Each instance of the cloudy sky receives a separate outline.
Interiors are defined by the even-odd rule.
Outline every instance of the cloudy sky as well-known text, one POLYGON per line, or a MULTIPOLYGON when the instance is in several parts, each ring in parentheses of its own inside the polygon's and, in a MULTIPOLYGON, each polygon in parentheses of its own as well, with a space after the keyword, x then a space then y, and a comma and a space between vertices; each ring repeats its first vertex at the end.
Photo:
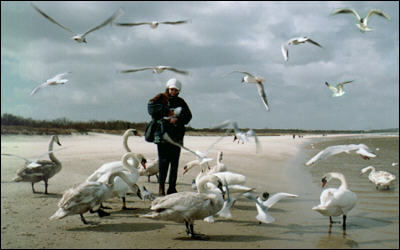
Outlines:
POLYGON ((158 93, 164 91, 166 81, 171 78, 178 78, 184 84, 180 95, 188 104, 194 116, 189 125, 195 128, 208 127, 228 119, 236 120, 241 128, 352 129, 398 128, 399 112, 399 7, 398 2, 232 2, 59 2, 32 2, 39 8, 58 22, 77 33, 83 33, 103 22, 121 7, 125 12, 116 22, 138 22, 190 20, 190 23, 178 25, 160 25, 156 30, 146 26, 124 27, 108 25, 87 35, 87 44, 78 43, 71 39, 72 34, 49 21, 33 9, 29 2, 13 2, 1 1, 1 112, 37 119, 55 119, 64 117, 73 121, 108 120, 124 120, 134 122, 151 121, 147 111, 147 101, 158 93), (330 15, 336 8, 354 8, 363 18, 371 8, 381 9, 392 17, 391 21, 376 15, 370 18, 368 24, 373 30, 362 34, 355 24, 357 19, 351 14, 330 15), (266 111, 254 85, 241 84, 242 73, 229 73, 235 70, 246 71, 266 78, 264 85, 271 111, 266 111), (125 74, 121 74, 116 71, 158 65, 167 65, 192 72, 189 77, 168 71, 158 74, 147 71, 125 74), (289 47, 289 61, 285 62, 281 50, 281 43, 298 36, 308 36, 324 47, 320 48, 309 43, 289 47), (35 86, 58 74, 70 71, 68 84, 43 88, 32 96, 28 95, 35 86), (334 98, 324 81, 334 85, 347 80, 355 80, 345 86, 346 95, 334 98))

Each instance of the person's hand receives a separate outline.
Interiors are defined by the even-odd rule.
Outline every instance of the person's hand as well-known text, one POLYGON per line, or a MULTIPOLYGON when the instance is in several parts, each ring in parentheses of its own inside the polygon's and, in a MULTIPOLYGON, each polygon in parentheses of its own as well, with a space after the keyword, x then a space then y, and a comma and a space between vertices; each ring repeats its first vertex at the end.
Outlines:
POLYGON ((178 122, 178 118, 171 118, 169 121, 170 123, 174 125, 178 122))

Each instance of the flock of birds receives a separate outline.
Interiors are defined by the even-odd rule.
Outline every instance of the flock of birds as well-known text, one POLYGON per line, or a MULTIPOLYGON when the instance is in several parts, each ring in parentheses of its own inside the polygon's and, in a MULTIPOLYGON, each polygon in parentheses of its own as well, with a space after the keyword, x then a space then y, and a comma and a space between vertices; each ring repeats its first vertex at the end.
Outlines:
MULTIPOLYGON (((123 136, 123 144, 126 152, 121 156, 121 161, 110 162, 101 166, 81 184, 65 191, 58 204, 59 208, 49 219, 60 219, 67 216, 79 214, 82 222, 86 224, 94 224, 85 220, 83 214, 87 212, 98 213, 99 217, 111 215, 104 210, 103 202, 114 197, 122 198, 122 209, 127 209, 125 199, 127 193, 133 192, 141 199, 152 199, 151 212, 140 216, 146 218, 160 220, 170 220, 185 224, 187 234, 193 239, 203 239, 207 236, 194 232, 194 221, 199 220, 214 222, 214 216, 231 218, 230 209, 238 198, 242 196, 247 198, 254 202, 258 213, 256 219, 261 223, 271 223, 276 220, 268 213, 268 209, 283 198, 298 197, 298 195, 286 193, 278 193, 269 197, 269 193, 265 192, 259 197, 254 197, 251 193, 255 189, 245 185, 246 176, 229 171, 222 161, 223 152, 218 152, 216 166, 209 166, 212 159, 207 156, 208 151, 224 137, 221 137, 205 151, 193 150, 174 141, 165 132, 163 139, 192 153, 197 158, 184 166, 184 173, 195 167, 199 167, 200 171, 193 183, 194 192, 180 192, 161 197, 155 198, 145 187, 139 188, 137 183, 139 176, 147 176, 150 182, 150 176, 157 175, 158 171, 158 160, 154 159, 149 166, 145 157, 139 153, 132 153, 127 144, 127 137, 139 134, 133 129, 128 129, 123 136), (235 198, 230 196, 236 194, 235 198)), ((345 229, 347 213, 355 206, 357 198, 355 194, 349 190, 344 176, 340 173, 327 173, 322 180, 323 187, 333 178, 339 179, 342 183, 339 188, 328 188, 323 191, 320 198, 321 204, 312 208, 318 212, 329 217, 332 225, 332 216, 343 215, 343 229, 345 229)), ((53 143, 61 145, 58 136, 54 135, 50 140, 48 152, 43 155, 49 155, 51 161, 25 159, 24 157, 8 154, 1 155, 23 158, 26 162, 26 166, 18 170, 15 181, 31 182, 33 194, 35 182, 44 181, 47 195, 48 180, 61 170, 61 162, 54 156, 53 143)), ((99 25, 81 34, 77 34, 67 27, 61 24, 34 5, 30 4, 36 11, 48 20, 65 30, 73 34, 72 39, 79 43, 87 43, 86 36, 92 32, 112 23, 118 26, 129 27, 143 25, 148 25, 154 29, 160 24, 174 25, 188 23, 190 20, 154 22, 114 23, 124 12, 119 8, 113 15, 99 25)), ((320 152, 305 164, 311 165, 318 161, 343 152, 349 153, 355 151, 365 159, 376 156, 363 144, 355 145, 351 144, 330 147, 320 152)), ((342 8, 334 11, 331 15, 342 14, 353 14, 357 19, 357 27, 363 32, 372 30, 368 25, 368 19, 374 14, 388 19, 392 19, 385 13, 376 9, 370 10, 365 18, 361 18, 353 9, 342 8)), ((362 169, 362 173, 370 172, 369 177, 377 186, 388 188, 395 178, 391 173, 376 170, 371 166, 362 169)), ((244 71, 233 71, 230 73, 240 73, 244 75, 242 82, 256 84, 259 95, 267 111, 270 110, 263 83, 264 78, 244 71)), ((234 141, 246 143, 251 135, 255 138, 257 153, 260 149, 259 143, 254 131, 250 130, 245 133, 239 130, 236 122, 226 121, 214 128, 220 128, 232 125, 235 132, 234 141)), ((322 46, 308 37, 304 36, 291 39, 281 45, 282 54, 286 62, 289 58, 289 47, 307 42, 322 48, 322 46)), ((149 70, 159 74, 166 70, 185 75, 190 75, 188 71, 178 69, 168 66, 154 66, 120 71, 118 73, 130 73, 149 70)), ((36 87, 30 94, 34 95, 38 90, 48 86, 53 86, 67 83, 68 79, 63 78, 70 72, 59 74, 36 87)), ((333 93, 334 98, 344 94, 343 85, 354 81, 346 81, 339 84, 335 87, 325 82, 327 86, 333 93)))

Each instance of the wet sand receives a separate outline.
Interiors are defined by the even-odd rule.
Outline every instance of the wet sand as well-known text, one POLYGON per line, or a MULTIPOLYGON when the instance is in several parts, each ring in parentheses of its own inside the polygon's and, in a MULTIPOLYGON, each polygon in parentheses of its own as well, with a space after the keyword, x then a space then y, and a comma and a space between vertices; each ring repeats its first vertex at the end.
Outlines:
MULTIPOLYGON (((150 202, 141 200, 133 196, 127 197, 127 206, 137 208, 133 210, 121 210, 121 201, 117 198, 105 202, 105 206, 112 206, 111 216, 100 218, 95 214, 85 213, 85 217, 88 221, 99 222, 99 225, 84 225, 78 215, 69 216, 59 220, 51 221, 47 219, 58 209, 57 204, 65 190, 83 181, 103 163, 119 160, 123 152, 122 136, 101 134, 60 136, 60 141, 66 149, 55 152, 56 157, 64 164, 62 170, 49 181, 49 194, 32 194, 30 183, 18 183, 12 182, 17 169, 23 166, 23 160, 1 156, 1 248, 170 248, 333 248, 352 248, 352 241, 343 237, 339 227, 331 234, 327 234, 327 222, 310 209, 309 203, 318 204, 321 189, 310 181, 310 174, 295 165, 295 161, 303 145, 309 145, 313 137, 309 136, 294 139, 290 136, 259 137, 263 152, 255 154, 255 143, 242 144, 232 143, 232 137, 226 137, 207 154, 215 159, 218 149, 224 152, 223 160, 229 171, 240 173, 246 175, 247 181, 246 185, 255 188, 254 194, 258 195, 266 191, 270 193, 283 192, 298 194, 298 198, 282 200, 269 210, 276 221, 270 224, 259 224, 255 217, 257 213, 255 204, 244 198, 239 199, 231 210, 233 216, 231 219, 217 218, 213 224, 196 220, 194 230, 209 236, 209 241, 189 240, 186 234, 184 225, 168 221, 155 221, 137 216, 149 212, 150 202), (309 234, 318 236, 307 239, 309 234)), ((16 154, 29 158, 34 158, 47 151, 49 136, 5 136, 1 135, 1 152, 16 154)), ((178 178, 177 191, 192 191, 191 182, 199 172, 195 169, 182 176, 183 165, 194 158, 192 154, 182 149, 178 178)), ((149 160, 157 157, 156 145, 145 141, 143 137, 130 137, 128 143, 132 151, 143 153, 149 160)), ((193 149, 204 150, 215 141, 218 137, 207 137, 185 136, 185 145, 193 149)), ((154 175, 149 183, 146 177, 140 177, 138 182, 139 186, 145 185, 152 193, 158 194, 158 184, 154 175)), ((44 192, 44 186, 42 182, 35 184, 36 191, 44 192)))

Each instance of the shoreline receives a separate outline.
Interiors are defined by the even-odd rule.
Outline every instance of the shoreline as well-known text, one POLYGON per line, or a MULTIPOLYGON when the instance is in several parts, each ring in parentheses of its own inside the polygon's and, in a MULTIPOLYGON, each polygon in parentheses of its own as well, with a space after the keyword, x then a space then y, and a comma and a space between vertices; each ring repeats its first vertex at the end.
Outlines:
MULTIPOLYGON (((211 238, 207 241, 189 240, 184 232, 185 226, 174 222, 166 221, 155 221, 137 216, 149 212, 150 201, 141 201, 136 197, 127 197, 127 206, 137 210, 121 210, 121 202, 117 197, 104 203, 112 207, 111 216, 99 218, 94 214, 85 213, 85 219, 100 223, 94 226, 83 225, 77 214, 60 220, 51 221, 47 220, 56 210, 63 191, 81 182, 103 163, 119 159, 122 151, 122 138, 118 135, 91 134, 83 135, 59 136, 64 149, 54 153, 63 163, 62 171, 49 180, 49 195, 31 193, 30 183, 15 183, 10 181, 24 161, 11 157, 1 157, 2 201, 1 248, 179 248, 296 248, 296 241, 302 236, 289 232, 302 229, 302 218, 297 216, 299 208, 307 209, 300 197, 281 201, 269 210, 276 221, 270 224, 259 224, 255 217, 257 214, 255 204, 241 197, 231 210, 233 216, 231 219, 217 218, 212 224, 201 221, 195 221, 195 231, 203 233, 211 238)), ((293 138, 289 136, 279 136, 275 137, 261 136, 262 154, 255 154, 255 143, 241 144, 234 144, 231 137, 222 139, 208 155, 214 159, 218 150, 222 150, 224 154, 223 162, 227 165, 228 170, 246 175, 247 180, 246 185, 255 188, 253 194, 258 195, 266 190, 271 194, 278 192, 301 194, 306 191, 299 189, 302 178, 307 178, 307 173, 299 169, 303 177, 290 170, 299 157, 306 157, 302 153, 306 144, 312 142, 316 137, 293 138)), ((12 153, 30 158, 41 154, 47 150, 49 136, 2 136, 2 153, 12 153)), ((178 174, 177 191, 191 191, 191 181, 197 174, 199 170, 193 170, 182 176, 183 164, 193 159, 193 155, 182 149, 178 174)), ((157 153, 155 144, 144 142, 144 137, 132 137, 127 142, 134 152, 139 151, 150 159, 155 158, 157 153)), ((195 149, 205 150, 217 137, 185 136, 185 146, 195 149)), ((150 192, 158 194, 158 185, 153 176, 149 184, 146 178, 141 177, 138 182, 139 186, 145 185, 150 192)), ((37 191, 43 191, 43 181, 34 185, 37 191)), ((319 219, 320 217, 306 210, 307 215, 319 219)), ((301 246, 314 248, 316 244, 308 243, 301 246)))

